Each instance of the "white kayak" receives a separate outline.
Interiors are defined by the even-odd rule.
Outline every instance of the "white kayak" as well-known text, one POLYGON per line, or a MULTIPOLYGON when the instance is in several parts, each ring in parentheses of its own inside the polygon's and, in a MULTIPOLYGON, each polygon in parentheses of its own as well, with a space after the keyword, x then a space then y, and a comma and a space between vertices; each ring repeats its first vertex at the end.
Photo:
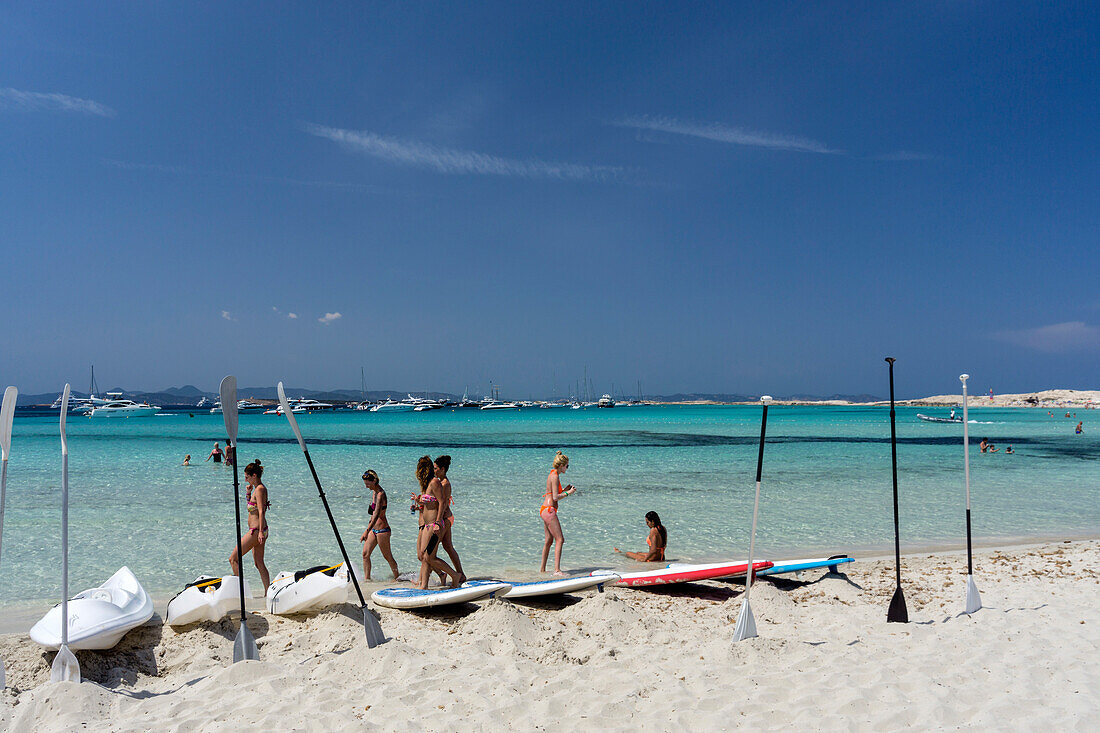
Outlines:
POLYGON ((305 570, 294 572, 282 572, 278 574, 267 589, 267 608, 270 613, 280 615, 288 615, 318 610, 347 601, 350 578, 343 562, 333 566, 318 566, 305 570))
MULTIPOLYGON (((216 577, 201 575, 193 582, 189 584, 168 603, 165 621, 172 626, 183 626, 201 621, 217 622, 231 611, 240 607, 239 579, 235 576, 216 577)), ((250 597, 249 583, 245 580, 245 597, 250 597)))
MULTIPOLYGON (((122 567, 99 587, 85 590, 68 601, 68 647, 73 650, 101 650, 113 648, 129 630, 145 624, 154 614, 153 602, 132 572, 126 567, 122 567)), ((31 640, 50 650, 57 650, 61 643, 62 608, 59 603, 30 629, 31 640)))
POLYGON ((490 598, 504 595, 512 588, 511 584, 499 581, 475 580, 468 581, 457 588, 447 588, 439 590, 395 587, 382 589, 374 592, 370 598, 376 605, 398 609, 414 609, 440 606, 490 598))
POLYGON ((501 596, 505 598, 513 599, 562 594, 590 589, 594 587, 601 591, 604 584, 617 582, 621 577, 615 573, 609 573, 605 575, 595 576, 587 575, 530 582, 511 582, 511 589, 501 596))

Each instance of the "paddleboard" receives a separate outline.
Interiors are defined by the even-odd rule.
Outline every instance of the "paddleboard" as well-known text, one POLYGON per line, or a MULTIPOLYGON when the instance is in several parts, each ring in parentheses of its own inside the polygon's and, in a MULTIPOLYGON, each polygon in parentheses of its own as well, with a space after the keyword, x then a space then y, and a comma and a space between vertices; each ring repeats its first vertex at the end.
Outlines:
MULTIPOLYGON (((697 581, 717 578, 741 576, 747 574, 747 563, 724 562, 707 564, 672 564, 657 570, 637 572, 618 572, 619 580, 611 581, 613 585, 636 587, 697 581)), ((758 573, 762 570, 771 567, 773 563, 766 561, 753 563, 753 570, 758 573)), ((614 574, 609 571, 593 571, 592 576, 614 574)))
POLYGON ((372 601, 379 606, 400 609, 411 609, 441 606, 501 596, 512 588, 511 584, 499 581, 481 580, 468 581, 457 588, 448 588, 439 590, 395 587, 385 588, 374 592, 371 596, 372 601))
POLYGON ((756 572, 758 576, 775 575, 789 573, 796 573, 801 571, 828 567, 830 573, 838 573, 838 565, 853 562, 854 558, 843 556, 835 556, 828 558, 806 559, 774 562, 771 568, 756 572))
POLYGON ((575 592, 596 587, 601 591, 603 585, 618 579, 618 574, 610 573, 606 575, 596 576, 586 575, 540 581, 511 583, 512 588, 501 596, 509 599, 526 598, 575 592))
POLYGON ((320 566, 296 572, 280 572, 267 589, 267 607, 270 614, 287 615, 316 610, 346 602, 350 577, 342 562, 334 566, 320 566))
MULTIPOLYGON (((172 626, 183 626, 200 621, 217 622, 232 610, 240 607, 239 579, 235 576, 216 577, 200 575, 196 580, 189 584, 168 603, 165 621, 172 626)), ((246 579, 245 586, 246 598, 250 594, 249 585, 246 579)))

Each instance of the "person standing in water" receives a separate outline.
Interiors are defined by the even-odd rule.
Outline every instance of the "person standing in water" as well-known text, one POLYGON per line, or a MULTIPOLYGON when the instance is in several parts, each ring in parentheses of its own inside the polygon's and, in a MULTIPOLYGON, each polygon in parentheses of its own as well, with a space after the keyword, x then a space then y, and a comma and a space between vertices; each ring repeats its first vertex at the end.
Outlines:
MULTIPOLYGON (((248 530, 241 538, 241 551, 244 555, 252 551, 255 565, 260 575, 265 592, 270 584, 270 575, 264 561, 265 546, 269 533, 266 517, 266 513, 270 506, 267 488, 262 482, 263 468, 258 460, 247 465, 244 470, 247 487, 246 492, 246 503, 248 514, 248 530)), ((240 574, 240 560, 234 547, 229 560, 234 575, 240 574)))
POLYGON ((191 455, 187 454, 184 459, 182 465, 183 466, 190 467, 191 465, 191 455))
POLYGON ((558 502, 565 497, 575 493, 576 489, 573 485, 562 486, 559 475, 569 469, 569 458, 560 451, 557 451, 547 481, 547 487, 539 514, 544 523, 544 543, 541 560, 540 572, 545 572, 550 548, 554 544, 554 575, 559 576, 563 575, 560 564, 564 538, 558 515, 558 502))
POLYGON ((440 571, 453 578, 452 587, 459 586, 459 575, 453 568, 435 555, 442 532, 442 507, 441 496, 443 491, 441 482, 435 477, 433 462, 429 456, 423 456, 418 461, 416 469, 416 477, 421 488, 421 494, 412 494, 413 510, 419 512, 419 531, 417 543, 418 558, 422 563, 416 588, 427 589, 429 578, 433 571, 440 571))
POLYGON ((392 554, 390 543, 391 535, 391 529, 388 523, 386 512, 388 503, 386 494, 380 485, 377 473, 369 469, 361 476, 367 488, 373 491, 373 498, 369 508, 371 518, 366 529, 360 538, 360 542, 364 543, 362 554, 365 580, 371 580, 371 572, 372 568, 370 558, 375 546, 379 547, 383 556, 389 564, 395 580, 399 577, 398 566, 392 554))
MULTIPOLYGON (((466 581, 459 556, 452 543, 452 530, 455 519, 451 507, 453 503, 452 486, 447 476, 451 460, 450 455, 443 455, 436 458, 433 464, 435 478, 439 480, 442 487, 441 505, 443 510, 442 531, 440 539, 440 545, 448 555, 459 577, 459 584, 466 581)), ((445 577, 440 573, 440 582, 445 583, 445 577)))
POLYGON ((665 562, 665 550, 667 543, 667 531, 661 522, 658 514, 654 511, 648 511, 645 516, 646 523, 650 530, 646 542, 650 549, 646 552, 627 552, 621 551, 617 548, 613 548, 615 552, 640 562, 665 562))
POLYGON ((214 447, 210 453, 204 461, 205 462, 209 461, 212 459, 215 464, 221 464, 223 454, 219 442, 215 442, 214 447))

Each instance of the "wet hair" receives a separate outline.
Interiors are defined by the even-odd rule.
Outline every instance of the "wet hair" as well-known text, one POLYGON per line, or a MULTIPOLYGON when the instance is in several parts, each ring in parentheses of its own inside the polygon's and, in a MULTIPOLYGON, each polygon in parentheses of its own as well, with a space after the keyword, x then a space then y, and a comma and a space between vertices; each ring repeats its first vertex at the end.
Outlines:
POLYGON ((426 489, 428 485, 434 477, 434 468, 432 460, 430 456, 425 455, 418 460, 415 474, 422 490, 426 489))
POLYGON ((444 472, 448 472, 451 462, 451 457, 448 455, 443 455, 436 457, 434 464, 442 468, 444 472))
POLYGON ((245 467, 244 471, 245 475, 253 475, 258 478, 262 478, 263 471, 264 469, 259 460, 256 460, 245 467))
POLYGON ((556 454, 553 460, 553 468, 558 469, 568 464, 569 458, 559 450, 556 454))
POLYGON ((654 511, 650 511, 645 514, 645 519, 654 523, 655 526, 658 530, 661 536, 663 544, 667 544, 667 531, 661 522, 658 514, 654 511))

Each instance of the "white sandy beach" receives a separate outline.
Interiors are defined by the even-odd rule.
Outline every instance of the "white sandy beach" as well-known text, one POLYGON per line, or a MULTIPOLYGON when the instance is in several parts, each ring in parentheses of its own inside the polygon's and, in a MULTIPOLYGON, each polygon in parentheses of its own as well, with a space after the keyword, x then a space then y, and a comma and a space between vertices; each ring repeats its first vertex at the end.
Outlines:
POLYGON ((901 729, 1096 730, 1100 719, 1100 541, 1092 540, 977 552, 975 573, 986 607, 973 616, 962 615, 966 555, 955 553, 904 557, 903 580, 912 624, 887 624, 884 617, 893 587, 893 560, 856 561, 842 577, 809 572, 796 579, 760 580, 751 598, 761 636, 735 645, 731 639, 743 585, 714 581, 647 591, 616 588, 527 606, 496 600, 419 615, 381 608, 382 625, 391 641, 368 651, 354 606, 301 618, 251 617, 263 661, 230 665, 236 621, 173 630, 154 621, 129 635, 112 652, 78 654, 86 683, 49 683, 49 656, 20 633, 0 637, 9 688, 0 695, 0 728, 18 731, 112 730, 350 730, 609 729, 613 730, 726 729, 896 730, 901 729))

